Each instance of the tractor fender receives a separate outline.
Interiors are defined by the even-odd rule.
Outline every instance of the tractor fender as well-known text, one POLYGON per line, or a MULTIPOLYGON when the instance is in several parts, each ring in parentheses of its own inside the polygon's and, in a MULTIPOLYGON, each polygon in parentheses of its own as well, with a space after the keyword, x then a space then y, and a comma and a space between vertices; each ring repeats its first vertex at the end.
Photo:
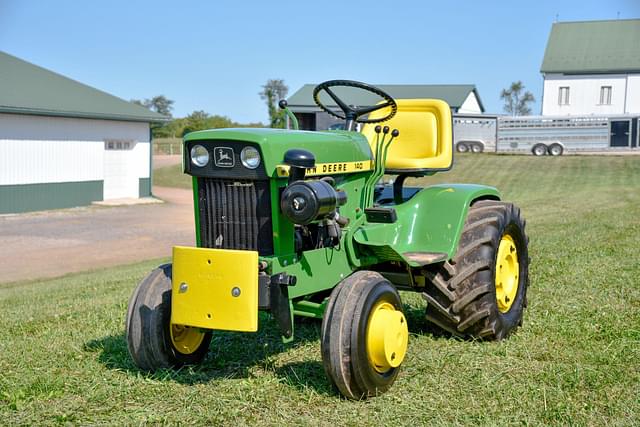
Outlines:
POLYGON ((439 184, 422 189, 410 199, 396 206, 397 220, 393 223, 365 223, 352 235, 359 252, 370 255, 363 264, 374 264, 386 261, 402 261, 413 267, 419 267, 424 265, 447 260, 454 257, 469 207, 477 200, 500 200, 500 194, 496 188, 471 184, 439 184))

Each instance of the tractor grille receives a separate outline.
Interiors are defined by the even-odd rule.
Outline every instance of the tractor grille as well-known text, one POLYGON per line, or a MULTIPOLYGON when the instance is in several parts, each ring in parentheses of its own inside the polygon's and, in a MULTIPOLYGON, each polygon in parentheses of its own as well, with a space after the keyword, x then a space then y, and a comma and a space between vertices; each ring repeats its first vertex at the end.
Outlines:
POLYGON ((213 248, 249 250, 256 250, 261 255, 273 255, 271 208, 269 181, 257 181, 234 179, 204 178, 198 178, 198 200, 201 247, 213 248))

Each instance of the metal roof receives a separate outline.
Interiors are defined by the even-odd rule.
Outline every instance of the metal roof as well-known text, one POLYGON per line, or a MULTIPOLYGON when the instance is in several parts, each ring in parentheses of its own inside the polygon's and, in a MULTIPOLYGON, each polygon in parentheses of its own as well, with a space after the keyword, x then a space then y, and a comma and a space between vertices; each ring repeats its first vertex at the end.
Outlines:
POLYGON ((0 113, 9 113, 68 117, 147 122, 165 121, 169 118, 141 106, 129 102, 68 78, 0 51, 0 113))
POLYGON ((572 74, 605 73, 640 72, 640 19, 630 19, 628 20, 613 20, 555 23, 552 27, 541 68, 541 73, 563 73, 572 74))
MULTIPOLYGON (((383 84, 381 85, 373 85, 386 92, 394 98, 403 99, 415 99, 419 98, 438 99, 444 100, 454 109, 459 109, 466 100, 470 93, 474 93, 482 111, 485 111, 476 89, 475 85, 467 84, 441 85, 400 85, 402 84, 388 85, 383 84)), ((318 110, 313 100, 312 92, 316 84, 306 84, 287 99, 289 106, 296 111, 318 110)), ((360 90, 353 90, 348 93, 347 103, 358 105, 374 105, 380 98, 373 94, 360 90)), ((335 107, 335 105, 328 104, 329 107, 335 107)), ((335 92, 340 95, 337 89, 335 92)))

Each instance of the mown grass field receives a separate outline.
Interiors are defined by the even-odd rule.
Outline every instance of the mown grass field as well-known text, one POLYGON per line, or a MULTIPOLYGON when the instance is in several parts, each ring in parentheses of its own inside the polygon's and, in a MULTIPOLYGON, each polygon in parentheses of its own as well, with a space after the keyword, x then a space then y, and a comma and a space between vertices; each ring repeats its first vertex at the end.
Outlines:
POLYGON ((205 365, 149 375, 139 372, 128 357, 123 331, 127 301, 134 286, 157 262, 149 262, 44 281, 0 285, 0 419, 3 424, 133 424, 146 423, 248 425, 509 425, 634 425, 640 422, 640 157, 578 157, 544 158, 482 155, 458 157, 454 171, 421 181, 425 183, 449 181, 477 182, 499 186, 506 198, 520 204, 527 218, 531 258, 529 305, 522 328, 507 341, 496 343, 467 342, 432 335, 421 316, 424 305, 416 295, 403 294, 410 323, 410 349, 399 379, 387 395, 361 402, 346 401, 337 395, 324 378, 319 349, 319 323, 297 322, 298 340, 292 345, 281 345, 273 322, 263 316, 258 334, 216 333, 205 365))
POLYGON ((153 171, 153 186, 158 186, 184 188, 191 189, 192 183, 192 177, 183 173, 181 164, 177 164, 160 168, 153 171))

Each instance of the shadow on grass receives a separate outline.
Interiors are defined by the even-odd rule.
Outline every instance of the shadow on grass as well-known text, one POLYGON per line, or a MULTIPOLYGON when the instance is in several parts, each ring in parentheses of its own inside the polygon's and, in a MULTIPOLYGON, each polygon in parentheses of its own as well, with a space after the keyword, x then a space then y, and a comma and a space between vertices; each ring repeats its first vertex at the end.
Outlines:
POLYGON ((189 385, 214 381, 219 379, 242 378, 249 378, 255 370, 271 371, 286 383, 301 389, 310 388, 321 394, 334 394, 326 377, 320 361, 291 362, 277 367, 272 357, 309 342, 316 342, 319 346, 320 322, 307 319, 295 319, 295 341, 291 344, 283 344, 276 323, 267 315, 261 315, 260 322, 261 327, 257 333, 247 333, 214 331, 208 355, 202 364, 195 366, 189 366, 178 369, 165 369, 152 373, 146 373, 137 367, 129 355, 124 333, 104 337, 87 342, 84 346, 85 351, 98 353, 98 361, 109 369, 125 372, 129 374, 144 375, 156 380, 176 382, 189 385))
MULTIPOLYGON (((285 383, 302 391, 312 389, 318 394, 339 396, 326 377, 320 360, 295 361, 278 365, 272 357, 307 343, 313 343, 319 346, 321 324, 319 320, 296 318, 295 326, 295 341, 291 344, 283 344, 276 323, 266 314, 260 314, 260 330, 256 333, 246 333, 218 331, 214 332, 208 355, 202 364, 195 366, 188 366, 177 370, 165 369, 152 373, 141 371, 134 363, 129 355, 124 333, 107 336, 87 342, 84 346, 84 351, 98 353, 98 361, 107 368, 135 375, 141 375, 155 380, 176 382, 189 385, 204 383, 222 379, 247 378, 262 370, 271 372, 285 383)), ((424 316, 424 307, 405 304, 404 308, 411 334, 423 335, 427 334, 437 338, 451 338, 429 325, 424 316)))
POLYGON ((438 328, 426 320, 425 313, 425 305, 420 305, 404 304, 403 307, 404 312, 407 322, 410 334, 421 335, 429 335, 433 338, 452 339, 452 335, 438 328))

